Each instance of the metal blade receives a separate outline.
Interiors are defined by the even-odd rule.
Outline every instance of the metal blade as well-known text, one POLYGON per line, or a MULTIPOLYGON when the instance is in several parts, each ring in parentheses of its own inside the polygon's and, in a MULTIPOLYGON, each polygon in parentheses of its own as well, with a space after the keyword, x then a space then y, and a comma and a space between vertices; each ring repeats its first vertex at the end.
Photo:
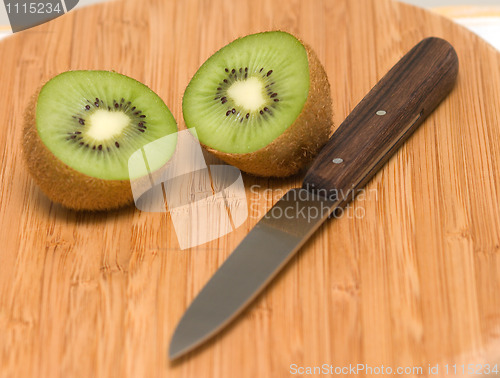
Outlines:
POLYGON ((237 247, 200 292, 185 313, 176 329, 169 348, 169 359, 175 359, 197 346, 215 334, 232 320, 253 300, 331 213, 338 203, 313 194, 304 189, 292 189, 281 198, 256 225, 237 247))

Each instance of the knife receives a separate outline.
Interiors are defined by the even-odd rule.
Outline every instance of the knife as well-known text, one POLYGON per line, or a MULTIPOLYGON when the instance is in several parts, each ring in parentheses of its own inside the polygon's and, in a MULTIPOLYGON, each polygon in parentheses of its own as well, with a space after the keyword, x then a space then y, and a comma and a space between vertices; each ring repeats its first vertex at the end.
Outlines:
POLYGON ((193 301, 182 317, 172 337, 169 352, 170 359, 176 359, 198 346, 221 330, 245 309, 327 218, 346 205, 375 174, 423 121, 452 90, 458 74, 458 57, 453 47, 443 39, 432 37, 423 40, 414 47, 379 81, 346 118, 322 149, 305 175, 302 187, 288 191, 255 226, 226 260, 193 301))

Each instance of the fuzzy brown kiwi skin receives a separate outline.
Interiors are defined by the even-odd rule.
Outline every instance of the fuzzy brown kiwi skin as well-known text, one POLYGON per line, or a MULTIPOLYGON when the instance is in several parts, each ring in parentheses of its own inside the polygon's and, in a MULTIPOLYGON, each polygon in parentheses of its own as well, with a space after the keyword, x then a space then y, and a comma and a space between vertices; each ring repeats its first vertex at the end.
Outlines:
POLYGON ((333 113, 330 86, 326 72, 316 54, 308 45, 304 44, 308 57, 310 80, 309 93, 301 113, 292 125, 287 128, 285 132, 266 146, 256 151, 250 153, 238 154, 221 152, 202 144, 208 151, 227 163, 232 165, 247 173, 264 177, 286 177, 294 174, 311 162, 328 140, 331 134, 333 126, 333 113))
POLYGON ((81 173, 66 165, 49 150, 41 140, 37 130, 36 119, 36 105, 41 86, 32 97, 25 111, 22 141, 22 148, 23 158, 30 173, 35 182, 48 198, 70 209, 77 210, 89 210, 93 211, 114 209, 129 205, 134 201, 129 180, 105 180, 89 176, 81 173))

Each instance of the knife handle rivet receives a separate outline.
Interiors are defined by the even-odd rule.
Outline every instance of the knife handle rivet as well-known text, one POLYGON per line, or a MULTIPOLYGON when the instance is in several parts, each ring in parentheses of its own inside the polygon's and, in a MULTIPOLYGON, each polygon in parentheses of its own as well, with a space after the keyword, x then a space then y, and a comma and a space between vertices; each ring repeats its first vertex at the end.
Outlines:
POLYGON ((335 158, 331 161, 336 164, 341 164, 343 161, 343 159, 341 158, 335 158))
POLYGON ((388 113, 384 110, 378 110, 376 113, 376 115, 381 116, 385 115, 388 113))

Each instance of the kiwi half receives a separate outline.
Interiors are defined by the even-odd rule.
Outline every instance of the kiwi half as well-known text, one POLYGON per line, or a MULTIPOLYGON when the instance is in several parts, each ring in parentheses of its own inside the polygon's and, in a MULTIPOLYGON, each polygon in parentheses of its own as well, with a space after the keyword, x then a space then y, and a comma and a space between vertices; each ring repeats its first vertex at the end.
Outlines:
POLYGON ((332 111, 330 87, 325 70, 313 50, 288 33, 280 31, 273 31, 249 35, 235 40, 215 53, 199 68, 186 89, 182 103, 184 119, 188 128, 194 128, 201 143, 208 151, 245 172, 260 176, 288 176, 294 174, 311 161, 327 141, 332 131, 332 111))
MULTIPOLYGON (((140 177, 129 177, 128 160, 133 153, 142 149, 148 144, 177 131, 177 125, 171 113, 163 101, 145 85, 133 79, 115 72, 103 71, 69 71, 53 77, 34 95, 26 111, 23 138, 23 155, 29 171, 40 188, 50 199, 72 209, 81 210, 101 210, 117 208, 133 202, 130 180, 140 177)), ((149 171, 156 171, 169 160, 175 149, 176 138, 169 138, 171 143, 147 162, 149 171)))

